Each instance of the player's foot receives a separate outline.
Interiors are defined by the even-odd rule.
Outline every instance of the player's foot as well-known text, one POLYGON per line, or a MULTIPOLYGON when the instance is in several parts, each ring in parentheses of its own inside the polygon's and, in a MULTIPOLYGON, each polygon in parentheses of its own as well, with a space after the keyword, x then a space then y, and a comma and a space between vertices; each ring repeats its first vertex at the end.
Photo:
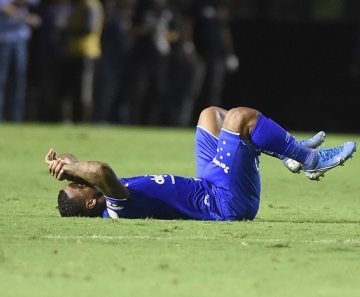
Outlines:
POLYGON ((318 159, 315 165, 311 167, 303 167, 305 175, 312 180, 318 180, 323 177, 325 172, 340 165, 343 165, 347 159, 351 158, 353 154, 356 150, 357 144, 353 141, 344 143, 343 145, 337 147, 326 149, 317 149, 317 157, 318 159))
MULTIPOLYGON (((320 131, 312 137, 304 140, 298 141, 298 143, 306 147, 311 148, 317 148, 324 142, 325 138, 326 135, 324 131, 320 131)), ((294 173, 300 173, 302 166, 298 161, 285 157, 283 160, 285 167, 294 173)))

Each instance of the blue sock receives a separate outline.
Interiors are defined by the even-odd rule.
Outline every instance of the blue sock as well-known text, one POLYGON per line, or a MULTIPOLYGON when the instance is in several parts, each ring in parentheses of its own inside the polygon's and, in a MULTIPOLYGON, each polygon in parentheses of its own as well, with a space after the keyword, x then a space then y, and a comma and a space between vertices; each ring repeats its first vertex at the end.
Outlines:
POLYGON ((255 147, 259 149, 264 150, 288 157, 308 166, 310 166, 314 163, 316 158, 316 154, 315 150, 306 147, 296 142, 294 137, 279 125, 270 119, 265 117, 264 115, 260 114, 256 123, 252 131, 250 136, 253 143, 255 147))

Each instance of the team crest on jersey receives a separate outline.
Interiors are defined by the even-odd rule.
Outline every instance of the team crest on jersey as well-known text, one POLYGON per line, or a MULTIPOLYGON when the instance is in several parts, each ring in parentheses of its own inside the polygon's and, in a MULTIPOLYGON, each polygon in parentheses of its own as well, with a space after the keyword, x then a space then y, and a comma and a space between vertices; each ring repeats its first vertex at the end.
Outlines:
POLYGON ((208 206, 210 206, 210 201, 209 200, 210 196, 207 194, 204 199, 204 204, 208 206))

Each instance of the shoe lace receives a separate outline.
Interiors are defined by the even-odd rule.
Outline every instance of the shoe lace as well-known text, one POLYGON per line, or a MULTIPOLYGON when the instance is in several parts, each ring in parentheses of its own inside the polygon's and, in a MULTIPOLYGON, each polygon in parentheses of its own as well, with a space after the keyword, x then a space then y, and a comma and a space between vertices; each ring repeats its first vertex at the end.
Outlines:
POLYGON ((332 158, 341 152, 342 152, 343 148, 343 146, 338 146, 340 147, 336 147, 327 149, 319 149, 319 154, 323 160, 328 160, 332 158))

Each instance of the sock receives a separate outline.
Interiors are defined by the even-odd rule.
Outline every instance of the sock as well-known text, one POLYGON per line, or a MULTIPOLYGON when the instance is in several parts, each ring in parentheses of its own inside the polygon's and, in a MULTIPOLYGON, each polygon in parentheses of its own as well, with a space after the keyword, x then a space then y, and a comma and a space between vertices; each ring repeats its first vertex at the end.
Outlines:
POLYGON ((252 131, 250 136, 253 143, 256 148, 270 152, 274 153, 281 156, 285 156, 295 160, 308 167, 313 165, 317 161, 316 158, 317 155, 315 150, 306 147, 296 142, 294 137, 275 122, 261 114, 260 114, 256 123, 252 131))
POLYGON ((279 159, 282 160, 286 157, 282 155, 277 153, 265 150, 260 150, 262 154, 263 153, 265 154, 279 159))

